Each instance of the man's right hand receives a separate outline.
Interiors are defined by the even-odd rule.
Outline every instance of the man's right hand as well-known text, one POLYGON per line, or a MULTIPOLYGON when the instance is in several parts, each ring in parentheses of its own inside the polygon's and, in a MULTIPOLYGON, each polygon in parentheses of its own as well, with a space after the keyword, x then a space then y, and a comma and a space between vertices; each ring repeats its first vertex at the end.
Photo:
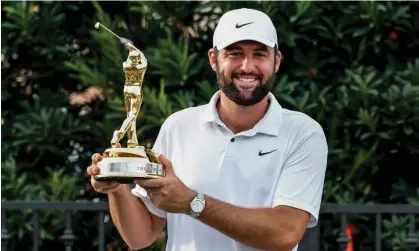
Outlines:
POLYGON ((91 184, 95 191, 97 192, 104 193, 108 193, 117 191, 121 187, 120 183, 113 181, 112 182, 106 181, 96 181, 93 176, 100 174, 100 169, 97 165, 98 162, 102 160, 102 156, 100 154, 96 153, 92 156, 92 164, 87 169, 87 174, 92 177, 91 178, 91 184))

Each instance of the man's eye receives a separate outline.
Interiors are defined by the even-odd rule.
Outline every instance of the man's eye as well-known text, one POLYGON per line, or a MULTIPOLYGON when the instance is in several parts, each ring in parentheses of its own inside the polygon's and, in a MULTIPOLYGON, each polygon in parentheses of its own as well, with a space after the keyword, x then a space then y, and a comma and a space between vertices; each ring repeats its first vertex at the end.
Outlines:
POLYGON ((266 55, 262 53, 256 53, 256 56, 259 57, 265 57, 266 55))
POLYGON ((234 52, 230 53, 230 56, 238 56, 241 54, 238 52, 234 52))

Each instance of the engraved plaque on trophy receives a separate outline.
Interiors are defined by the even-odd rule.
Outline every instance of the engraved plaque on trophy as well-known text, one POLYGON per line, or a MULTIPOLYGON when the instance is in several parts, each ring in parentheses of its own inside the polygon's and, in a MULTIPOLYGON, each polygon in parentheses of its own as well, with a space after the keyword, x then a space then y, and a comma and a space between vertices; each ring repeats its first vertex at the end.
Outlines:
POLYGON ((111 148, 106 149, 103 154, 102 159, 98 164, 101 173, 94 178, 99 181, 116 181, 120 183, 132 183, 134 179, 151 179, 165 176, 164 168, 158 157, 152 150, 138 144, 136 129, 136 121, 143 99, 143 92, 142 88, 144 76, 147 68, 147 61, 143 53, 134 46, 132 42, 118 36, 100 23, 96 23, 95 28, 102 27, 117 37, 128 50, 129 54, 127 59, 122 66, 125 75, 124 92, 124 97, 125 109, 127 116, 120 128, 114 131, 111 143, 111 148), (117 147, 118 142, 126 135, 127 137, 127 147, 117 147))

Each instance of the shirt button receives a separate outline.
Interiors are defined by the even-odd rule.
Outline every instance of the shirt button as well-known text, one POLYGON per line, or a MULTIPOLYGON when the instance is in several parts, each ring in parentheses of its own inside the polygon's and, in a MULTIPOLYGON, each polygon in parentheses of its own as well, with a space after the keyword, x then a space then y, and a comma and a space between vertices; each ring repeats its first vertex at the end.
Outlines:
POLYGON ((233 138, 229 141, 234 142, 236 140, 233 138))

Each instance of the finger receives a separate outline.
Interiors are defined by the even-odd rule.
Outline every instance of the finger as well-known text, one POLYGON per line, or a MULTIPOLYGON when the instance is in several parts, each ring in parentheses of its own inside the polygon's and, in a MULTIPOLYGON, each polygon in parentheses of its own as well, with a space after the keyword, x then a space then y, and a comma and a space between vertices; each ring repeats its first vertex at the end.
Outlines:
POLYGON ((117 186, 111 187, 101 188, 96 190, 97 192, 104 193, 109 193, 115 191, 117 188, 118 190, 118 184, 117 186))
POLYGON ((104 189, 115 187, 119 185, 119 183, 115 181, 101 181, 95 180, 96 186, 100 188, 106 188, 104 189))
POLYGON ((115 146, 117 147, 115 148, 121 148, 121 144, 119 143, 118 142, 115 146))
POLYGON ((88 173, 86 174, 90 176, 93 175, 93 167, 95 166, 89 166, 86 171, 88 173))
POLYGON ((113 188, 119 186, 119 183, 115 181, 101 181, 95 180, 95 179, 92 175, 91 180, 92 185, 95 189, 96 190, 108 189, 113 188))
POLYGON ((173 166, 170 160, 166 159, 166 158, 162 153, 160 156, 159 154, 159 158, 162 163, 163 164, 165 169, 166 175, 167 176, 175 175, 175 173, 173 167, 173 166))
POLYGON ((99 175, 100 173, 100 169, 99 167, 95 165, 92 165, 88 167, 87 170, 87 174, 90 176, 95 175, 99 175))
POLYGON ((160 188, 143 188, 148 192, 146 193, 150 196, 151 194, 155 195, 160 193, 160 188))
POLYGON ((95 180, 95 188, 101 190, 111 189, 116 187, 120 185, 119 184, 115 182, 105 181, 99 181, 95 180))
POLYGON ((164 186, 163 179, 137 179, 133 182, 140 186, 146 189, 147 188, 158 188, 164 186))
POLYGON ((96 154, 93 154, 91 158, 92 160, 92 165, 94 165, 98 163, 98 162, 102 160, 102 156, 98 153, 94 153, 96 154))

